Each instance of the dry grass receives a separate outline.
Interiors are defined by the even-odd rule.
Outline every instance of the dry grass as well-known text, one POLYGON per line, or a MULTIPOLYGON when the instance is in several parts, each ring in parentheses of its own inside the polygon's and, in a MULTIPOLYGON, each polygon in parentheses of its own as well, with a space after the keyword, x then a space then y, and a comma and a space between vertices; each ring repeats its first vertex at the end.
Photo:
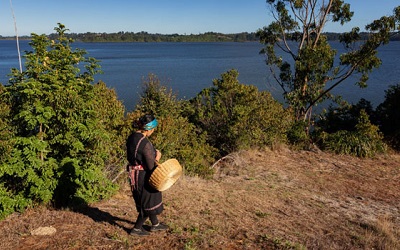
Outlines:
POLYGON ((215 164, 216 173, 213 179, 207 180, 184 176, 172 188, 164 192, 165 212, 159 217, 171 227, 167 232, 155 233, 143 238, 129 236, 128 231, 133 225, 136 214, 127 186, 123 186, 122 190, 110 200, 97 203, 77 211, 58 211, 40 208, 13 215, 0 223, 1 232, 0 249, 400 249, 400 155, 395 154, 372 159, 362 159, 346 156, 331 155, 323 152, 293 151, 281 147, 275 150, 255 151, 245 151, 232 154, 215 164), (57 231, 54 235, 44 236, 31 235, 32 230, 48 226, 54 227, 57 231))

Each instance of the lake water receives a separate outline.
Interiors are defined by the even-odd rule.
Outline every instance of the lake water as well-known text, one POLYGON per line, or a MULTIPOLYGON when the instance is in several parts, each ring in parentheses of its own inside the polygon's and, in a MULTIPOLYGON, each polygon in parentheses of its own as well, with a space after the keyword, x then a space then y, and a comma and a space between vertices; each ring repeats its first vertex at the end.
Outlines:
MULTIPOLYGON (((114 88, 128 111, 132 110, 137 102, 142 88, 143 79, 151 73, 156 75, 160 79, 162 84, 169 87, 182 99, 192 98, 203 89, 212 86, 212 79, 220 78, 221 74, 231 69, 237 69, 239 73, 239 79, 240 83, 256 85, 260 90, 269 90, 278 101, 283 101, 279 87, 274 80, 264 62, 264 57, 258 53, 263 46, 258 42, 238 43, 87 43, 75 42, 72 46, 87 50, 89 56, 98 59, 104 73, 96 76, 96 81, 103 80, 110 88, 114 88)), ((337 88, 333 93, 342 95, 347 100, 354 103, 361 98, 367 99, 375 106, 379 105, 384 99, 384 92, 389 86, 400 83, 400 42, 392 42, 379 49, 379 56, 382 61, 381 67, 371 73, 368 88, 364 89, 354 86, 354 77, 337 88)), ((0 41, 0 82, 4 84, 8 82, 8 75, 12 67, 19 68, 18 56, 15 41, 0 41)), ((31 50, 28 41, 20 41, 20 47, 23 55, 25 50, 31 50)), ((332 44, 340 53, 343 49, 339 43, 332 44)))

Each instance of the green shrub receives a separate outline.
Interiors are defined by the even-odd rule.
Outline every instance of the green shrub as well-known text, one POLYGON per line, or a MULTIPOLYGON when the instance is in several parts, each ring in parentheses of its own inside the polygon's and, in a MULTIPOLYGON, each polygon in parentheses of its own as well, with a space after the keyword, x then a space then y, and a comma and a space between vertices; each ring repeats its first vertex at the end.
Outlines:
POLYGON ((269 92, 260 92, 255 86, 240 84, 237 78, 239 73, 235 70, 231 70, 221 75, 221 79, 217 79, 213 81, 213 87, 205 89, 199 93, 196 97, 191 100, 192 108, 189 110, 187 115, 193 123, 207 133, 207 141, 213 146, 219 149, 221 156, 242 149, 247 149, 253 147, 259 147, 270 146, 277 142, 286 142, 286 133, 291 124, 292 120, 289 113, 274 99, 269 92))
POLYGON ((340 130, 354 131, 360 114, 361 110, 363 110, 367 113, 370 118, 374 117, 375 113, 373 109, 372 104, 368 101, 362 98, 355 104, 349 104, 344 102, 338 107, 330 106, 327 112, 321 115, 321 119, 316 121, 316 125, 319 129, 324 131, 328 133, 332 133, 336 132, 340 130))
POLYGON ((385 91, 385 98, 384 102, 377 107, 376 112, 378 119, 380 123, 380 129, 384 134, 386 139, 395 150, 400 150, 400 84, 391 87, 385 91))
POLYGON ((326 132, 321 133, 321 145, 323 149, 331 151, 340 154, 345 154, 352 155, 360 157, 371 157, 378 153, 384 153, 387 149, 386 145, 382 142, 383 136, 379 131, 378 127, 370 123, 369 118, 365 111, 361 109, 360 113, 359 118, 354 131, 342 130, 335 132, 330 134, 326 132))
POLYGON ((14 195, 12 192, 7 191, 7 187, 6 189, 1 183, 0 186, 0 220, 4 219, 6 216, 16 211, 23 212, 25 208, 31 205, 31 200, 28 199, 21 194, 14 195))
POLYGON ((13 135, 6 140, 13 145, 9 158, 0 161, 0 182, 2 189, 1 194, 8 194, 11 199, 1 199, 2 214, 9 213, 13 208, 20 209, 28 204, 53 204, 57 206, 68 206, 96 201, 112 194, 116 188, 107 177, 105 166, 118 152, 121 141, 116 131, 123 122, 124 109, 112 91, 107 90, 104 84, 93 85, 94 76, 100 67, 94 58, 85 58, 86 51, 78 49, 73 50, 71 46, 72 40, 66 37, 64 24, 57 27, 58 39, 50 41, 47 36, 32 34, 33 39, 30 43, 33 50, 26 53, 25 71, 21 72, 12 68, 12 77, 2 96, 8 105, 7 120, 13 135), (80 73, 83 66, 84 72, 80 73))
POLYGON ((186 104, 185 101, 178 101, 172 91, 161 85, 160 80, 154 75, 149 75, 148 79, 144 83, 144 89, 140 100, 136 110, 128 115, 130 122, 140 117, 140 115, 148 113, 155 114, 159 123, 159 125, 152 136, 151 140, 156 148, 160 150, 162 154, 161 162, 171 158, 177 158, 183 166, 186 172, 191 175, 209 176, 212 172, 210 165, 214 161, 215 149, 208 145, 205 140, 206 138, 204 133, 200 133, 193 124, 190 123, 186 117, 182 114, 186 104))
POLYGON ((308 127, 308 123, 304 121, 295 121, 292 125, 288 130, 287 134, 288 142, 292 145, 297 148, 304 149, 308 148, 310 145, 310 138, 306 130, 308 127))
POLYGON ((107 131, 106 133, 98 134, 99 138, 96 151, 93 155, 101 158, 100 161, 105 163, 104 169, 106 176, 110 179, 114 179, 120 170, 120 166, 125 162, 123 157, 125 153, 123 146, 125 145, 126 133, 124 133, 125 129, 125 113, 124 115, 125 108, 122 102, 117 97, 115 90, 108 88, 104 82, 101 81, 94 85, 94 95, 95 97, 93 110, 96 110, 96 116, 98 120, 97 126, 100 126, 102 131, 107 131), (102 140, 101 137, 105 137, 102 140))
POLYGON ((7 158, 8 158, 12 149, 12 143, 11 139, 13 135, 12 127, 10 123, 9 117, 10 111, 10 107, 6 100, 8 99, 8 98, 5 93, 5 89, 3 85, 0 84, 0 164, 7 158))

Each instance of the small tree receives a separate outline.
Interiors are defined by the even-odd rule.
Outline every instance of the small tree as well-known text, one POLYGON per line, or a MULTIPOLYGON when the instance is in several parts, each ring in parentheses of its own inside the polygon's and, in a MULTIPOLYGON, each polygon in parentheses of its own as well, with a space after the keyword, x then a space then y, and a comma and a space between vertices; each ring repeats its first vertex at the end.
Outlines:
POLYGON ((225 155, 240 149, 247 149, 253 147, 271 146, 276 142, 286 142, 286 133, 291 124, 292 117, 288 113, 272 96, 269 92, 260 92, 255 86, 242 84, 237 80, 238 73, 235 69, 222 74, 220 79, 216 79, 212 82, 214 86, 203 90, 191 101, 193 108, 190 120, 207 133, 208 142, 213 146, 219 149, 221 155, 225 155))
POLYGON ((313 107, 328 98, 332 98, 331 91, 354 73, 360 73, 361 75, 357 83, 361 87, 367 87, 368 73, 379 66, 381 62, 377 56, 377 49, 380 45, 388 43, 392 32, 400 30, 400 6, 395 9, 393 16, 385 16, 366 26, 366 30, 371 32, 369 37, 364 43, 353 46, 359 38, 359 27, 353 28, 351 32, 341 35, 340 40, 349 51, 340 56, 340 63, 336 67, 334 63, 336 52, 329 44, 326 37, 323 33, 325 27, 328 22, 338 22, 342 25, 351 20, 353 14, 350 10, 350 5, 341 0, 330 0, 326 1, 316 0, 265 0, 271 9, 275 21, 257 32, 261 42, 267 46, 260 52, 266 54, 266 63, 270 67, 274 77, 282 89, 286 100, 295 113, 297 120, 310 121, 313 107), (288 60, 276 54, 276 48, 288 55, 288 60))
POLYGON ((362 98, 359 102, 353 105, 347 104, 349 103, 344 103, 338 107, 330 106, 327 111, 321 114, 315 124, 316 130, 321 130, 328 133, 332 133, 336 132, 340 130, 354 131, 360 115, 360 111, 363 110, 366 112, 369 117, 373 117, 376 114, 370 102, 362 98))
POLYGON ((386 90, 385 94, 385 98, 384 102, 379 105, 376 110, 381 131, 383 132, 386 138, 389 142, 392 147, 400 151, 400 84, 394 86, 390 86, 388 90, 386 90))
MULTIPOLYGON (((98 72, 100 67, 95 59, 85 57, 86 51, 78 49, 73 50, 71 46, 72 40, 65 35, 67 30, 64 25, 60 24, 55 29, 58 35, 57 40, 50 40, 44 35, 31 34, 33 38, 30 44, 33 50, 26 53, 25 71, 21 72, 16 69, 11 70, 13 77, 2 96, 9 106, 10 110, 8 117, 9 126, 13 128, 13 137, 9 140, 14 144, 8 159, 0 162, 0 183, 7 192, 3 193, 15 201, 14 207, 18 208, 22 196, 27 201, 22 204, 45 204, 50 203, 63 206, 90 202, 109 196, 115 188, 105 174, 104 167, 115 147, 120 146, 114 135, 115 127, 123 122, 123 107, 110 92, 106 91, 104 86, 93 86, 94 74, 98 72)), ((7 200, 7 205, 8 211, 12 207, 11 200, 7 200)))
POLYGON ((345 154, 352 155, 360 157, 372 157, 378 153, 384 153, 387 151, 387 147, 383 140, 383 135, 379 131, 378 126, 371 124, 369 117, 365 110, 361 109, 357 120, 357 124, 354 126, 354 130, 339 130, 330 134, 323 131, 320 137, 321 138, 320 145, 323 149, 328 150, 334 152, 338 154, 345 154))

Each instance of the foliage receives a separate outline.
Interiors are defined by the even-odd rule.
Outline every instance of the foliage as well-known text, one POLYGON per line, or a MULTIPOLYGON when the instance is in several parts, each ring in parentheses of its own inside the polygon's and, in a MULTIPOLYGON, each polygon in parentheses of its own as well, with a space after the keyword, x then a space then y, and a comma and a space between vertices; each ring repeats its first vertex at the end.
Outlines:
POLYGON ((191 102, 193 109, 189 115, 191 121, 203 130, 207 132, 207 139, 210 144, 219 149, 221 156, 242 149, 247 149, 253 147, 263 147, 267 145, 272 145, 276 142, 282 141, 286 141, 285 133, 290 126, 291 117, 281 104, 274 100, 270 93, 266 92, 260 92, 255 86, 240 84, 237 78, 239 73, 235 70, 231 70, 221 75, 221 79, 217 79, 213 81, 213 87, 205 89, 198 94, 191 102))
MULTIPOLYGON (((10 107, 6 101, 6 98, 0 98, 0 163, 6 159, 9 155, 11 151, 12 147, 12 143, 10 139, 11 139, 13 135, 13 130, 12 132, 11 128, 9 119, 10 107)), ((4 96, 5 89, 3 85, 0 84, 0 97, 4 96)))
POLYGON ((392 147, 400 151, 400 84, 391 87, 385 91, 385 98, 384 102, 379 105, 376 110, 381 131, 383 132, 386 138, 389 142, 392 147))
POLYGON ((160 85, 160 80, 154 75, 150 74, 144 84, 144 90, 141 96, 136 112, 130 114, 131 120, 139 118, 143 114, 150 113, 156 115, 159 124, 151 139, 156 148, 162 152, 162 159, 166 160, 170 158, 177 158, 184 167, 188 174, 204 176, 205 177, 211 174, 210 166, 214 159, 215 153, 215 149, 208 145, 205 140, 207 135, 200 133, 193 124, 190 123, 187 118, 183 116, 182 112, 185 108, 185 101, 176 101, 176 96, 164 86, 160 85))
POLYGON ((67 38, 65 34, 67 30, 64 25, 60 24, 55 29, 58 34, 57 40, 50 40, 44 35, 31 34, 33 38, 30 44, 34 50, 26 53, 26 71, 20 72, 16 69, 12 69, 12 78, 3 96, 10 108, 8 121, 14 132, 12 140, 13 146, 9 159, 1 162, 0 171, 1 194, 8 194, 14 202, 13 206, 9 199, 3 206, 2 214, 10 212, 14 208, 21 208, 29 204, 46 204, 51 203, 58 206, 67 206, 79 203, 88 203, 109 196, 115 189, 110 180, 105 177, 104 166, 116 153, 117 147, 112 140, 118 141, 115 132, 123 120, 123 107, 112 92, 107 90, 104 85, 93 86, 94 74, 99 72, 97 60, 84 57, 86 51, 78 49, 73 50, 71 46, 73 40, 67 38), (82 68, 86 69, 81 73, 82 68))
MULTIPOLYGON (((10 154, 13 147, 13 132, 11 129, 9 118, 10 108, 6 100, 5 95, 6 90, 3 85, 0 85, 0 149, 0 166, 2 166, 6 161, 10 159, 10 154)), ((3 183, 0 183, 0 220, 4 218, 8 214, 12 213, 16 210, 21 210, 25 207, 29 205, 29 200, 25 198, 21 195, 14 196, 5 188, 3 183)), ((0 177, 5 175, 6 168, 0 167, 0 177)))
POLYGON ((354 105, 350 105, 346 102, 342 103, 339 107, 335 107, 331 105, 326 113, 320 114, 320 119, 316 121, 315 125, 317 130, 322 130, 328 133, 333 133, 342 130, 354 131, 360 114, 361 110, 364 110, 371 119, 371 120, 375 120, 375 112, 370 102, 362 98, 359 102, 354 105), (374 117, 374 119, 371 118, 374 117))
POLYGON ((387 43, 393 34, 400 29, 400 6, 395 9, 393 16, 386 16, 366 26, 366 30, 372 32, 366 41, 356 43, 360 38, 359 28, 355 28, 350 32, 341 35, 340 40, 345 46, 348 52, 341 55, 339 64, 335 66, 336 51, 329 45, 326 35, 323 34, 323 30, 328 22, 338 22, 342 25, 351 20, 353 14, 350 10, 350 5, 341 0, 318 1, 290 0, 266 0, 271 8, 275 21, 257 32, 261 43, 265 44, 265 48, 260 53, 266 54, 266 63, 271 69, 275 79, 283 91, 284 97, 294 112, 297 120, 307 121, 310 127, 312 115, 312 108, 327 99, 334 97, 329 93, 337 86, 354 73, 360 73, 360 77, 357 83, 360 87, 366 87, 369 73, 375 68, 379 67, 381 62, 377 56, 377 48, 381 45, 387 43), (276 49, 282 50, 287 57, 277 56, 276 49))
MULTIPOLYGON (((214 32, 209 32, 198 34, 154 34, 142 31, 138 33, 121 31, 116 33, 95 33, 91 32, 81 33, 71 33, 66 35, 70 38, 84 42, 254 42, 259 40, 255 32, 244 32, 231 34, 227 34, 214 32)), ((331 32, 324 32, 323 35, 325 35, 329 41, 336 41, 340 39, 341 33, 331 32)), ((400 41, 400 34, 396 33, 390 37, 390 41, 400 41)), ((365 32, 360 32, 360 40, 365 40, 369 37, 369 33, 365 32)), ((5 40, 15 39, 14 36, 0 36, 0 40, 5 40)), ((20 36, 20 39, 29 40, 33 37, 30 36, 20 36)), ((59 34, 49 34, 50 39, 56 38, 59 34)))
POLYGON ((383 136, 379 131, 379 129, 377 126, 370 123, 369 118, 365 110, 361 110, 358 118, 358 122, 355 126, 354 130, 339 130, 333 133, 322 132, 320 137, 321 139, 320 144, 323 149, 327 150, 332 151, 339 154, 347 154, 356 156, 361 157, 371 157, 378 153, 383 153, 387 151, 387 146, 382 142, 383 136))
POLYGON ((108 131, 101 136, 108 135, 102 140, 98 140, 99 144, 98 147, 102 150, 98 150, 96 155, 100 157, 105 163, 105 173, 110 179, 115 177, 118 174, 121 163, 124 162, 124 158, 125 152, 122 146, 125 144, 125 135, 124 131, 125 123, 124 115, 125 108, 122 102, 118 98, 114 89, 109 89, 103 81, 94 84, 94 94, 96 97, 93 101, 94 106, 93 108, 96 112, 96 116, 99 121, 98 126, 101 126, 102 131, 108 131))
MULTIPOLYGON (((253 41, 257 41, 257 38, 254 32, 250 33, 245 32, 234 34, 225 34, 213 32, 208 32, 201 34, 186 34, 182 35, 178 34, 152 34, 143 31, 135 33, 133 32, 125 32, 121 31, 116 33, 94 33, 90 32, 78 34, 70 34, 69 36, 74 39, 79 40, 86 42, 238 42, 253 41)), ((53 33, 49 36, 52 37, 53 33)))
POLYGON ((4 219, 6 216, 14 212, 15 211, 23 211, 25 208, 29 206, 31 202, 30 200, 23 196, 23 194, 19 194, 15 195, 14 193, 10 192, 1 184, 0 185, 0 220, 4 219))
POLYGON ((290 144, 296 148, 302 149, 306 149, 309 148, 311 141, 309 135, 303 128, 307 126, 304 121, 295 121, 289 129, 287 133, 287 137, 290 144))

